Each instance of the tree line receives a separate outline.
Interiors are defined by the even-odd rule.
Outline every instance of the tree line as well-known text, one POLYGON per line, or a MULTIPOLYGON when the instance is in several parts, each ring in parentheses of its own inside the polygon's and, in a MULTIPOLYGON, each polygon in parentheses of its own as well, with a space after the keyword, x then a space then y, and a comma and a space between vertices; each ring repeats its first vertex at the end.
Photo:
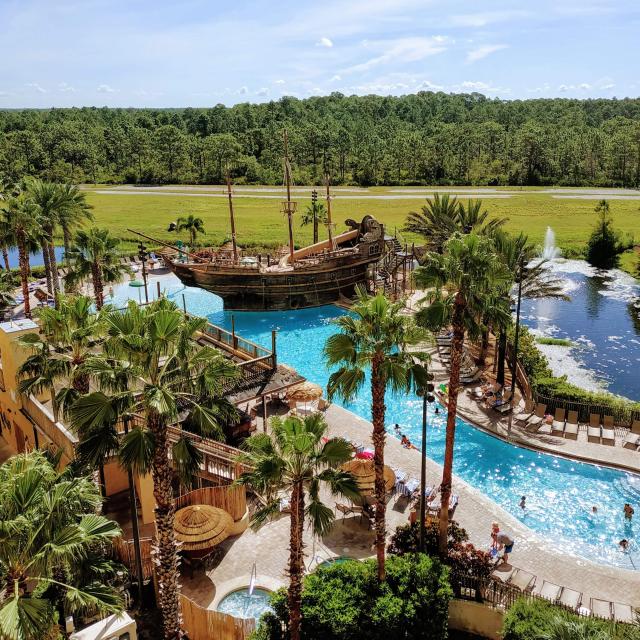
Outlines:
POLYGON ((328 172, 334 184, 352 184, 361 186, 427 184, 625 186, 640 186, 640 99, 541 99, 504 101, 477 94, 419 93, 400 97, 332 95, 305 99, 286 97, 268 103, 176 109, 130 109, 88 108, 0 111, 0 173, 12 181, 31 174, 52 182, 77 183, 222 183, 228 167, 236 182, 278 184, 282 181, 282 129, 287 128, 296 183, 319 183, 328 172))

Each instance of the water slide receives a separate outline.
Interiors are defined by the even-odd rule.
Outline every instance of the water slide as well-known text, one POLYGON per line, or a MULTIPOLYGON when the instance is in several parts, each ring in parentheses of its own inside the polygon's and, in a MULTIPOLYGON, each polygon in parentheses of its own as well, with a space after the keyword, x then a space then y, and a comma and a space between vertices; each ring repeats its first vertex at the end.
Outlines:
MULTIPOLYGON (((294 250, 293 256, 294 260, 300 259, 316 253, 320 253, 326 249, 330 250, 343 243, 357 239, 360 232, 359 227, 358 229, 354 229, 338 235, 333 238, 334 247, 332 247, 329 239, 324 240, 295 251, 294 250)), ((289 265, 290 253, 280 259, 279 266, 281 267, 285 267, 289 265)))

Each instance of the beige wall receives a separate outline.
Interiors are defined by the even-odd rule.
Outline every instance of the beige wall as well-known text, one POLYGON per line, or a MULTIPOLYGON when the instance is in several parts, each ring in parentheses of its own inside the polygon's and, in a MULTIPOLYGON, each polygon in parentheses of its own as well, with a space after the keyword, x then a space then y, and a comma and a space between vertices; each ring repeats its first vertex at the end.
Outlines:
POLYGON ((467 632, 494 640, 499 640, 501 636, 501 632, 504 614, 503 612, 492 607, 477 602, 455 599, 450 602, 449 609, 449 627, 454 630, 467 632))

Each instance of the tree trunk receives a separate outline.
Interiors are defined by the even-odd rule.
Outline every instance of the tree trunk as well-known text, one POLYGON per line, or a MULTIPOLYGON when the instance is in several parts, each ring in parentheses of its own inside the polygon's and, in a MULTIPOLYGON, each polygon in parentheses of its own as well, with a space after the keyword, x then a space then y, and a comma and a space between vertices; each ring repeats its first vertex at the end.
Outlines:
POLYGON ((70 231, 67 225, 63 225, 62 229, 63 233, 63 241, 65 254, 64 259, 66 264, 69 265, 69 260, 68 256, 71 246, 71 236, 70 231))
POLYGON ((464 341, 464 331, 463 318, 465 307, 465 301, 462 295, 458 292, 455 299, 454 313, 452 318, 453 334, 451 348, 451 366, 448 393, 447 419, 445 449, 441 490, 441 502, 439 524, 439 553, 442 560, 446 559, 448 555, 449 502, 451 494, 456 420, 460 370, 464 341))
POLYGON ((290 580, 288 592, 289 624, 290 640, 300 640, 301 634, 301 613, 302 581, 304 573, 303 542, 304 514, 304 486, 300 480, 293 487, 291 499, 290 540, 289 574, 290 580))
POLYGON ((47 244, 49 255, 49 261, 54 295, 56 298, 56 305, 57 303, 57 295, 60 290, 60 284, 57 267, 57 264, 53 242, 53 236, 54 230, 52 226, 47 228, 47 232, 49 235, 50 239, 47 244))
POLYGON ((6 247, 2 247, 2 254, 5 268, 8 272, 10 271, 10 267, 8 251, 6 247))
POLYGON ((481 346, 478 361, 478 365, 482 368, 486 363, 486 358, 488 350, 489 344, 489 327, 483 327, 482 329, 481 346))
POLYGON ((22 292, 24 299, 24 313, 26 318, 31 318, 31 312, 28 283, 29 277, 29 260, 24 233, 20 232, 18 235, 18 242, 19 264, 21 280, 22 292))
POLYGON ((96 304, 96 308, 100 310, 104 304, 103 289, 102 276, 98 262, 94 262, 91 267, 92 273, 92 280, 96 304))
POLYGON ((383 582, 385 578, 385 553, 386 533, 385 526, 386 494, 384 478, 384 451, 386 435, 385 428, 385 383, 381 369, 382 363, 384 357, 382 353, 377 353, 373 356, 371 373, 372 413, 374 454, 375 482, 375 498, 376 502, 375 513, 376 548, 379 582, 383 582))
POLYGON ((45 276, 47 284, 47 290, 51 296, 54 294, 53 286, 51 276, 51 268, 50 264, 48 248, 46 239, 43 237, 41 240, 41 249, 43 258, 43 262, 45 270, 45 276))
POLYGON ((498 384, 504 386, 505 380, 505 362, 506 358, 507 336, 505 329, 501 329, 499 334, 497 364, 497 373, 496 380, 498 384))
POLYGON ((154 438, 154 450, 152 464, 153 491, 156 504, 155 511, 157 554, 158 605, 162 615, 164 636, 165 640, 178 640, 182 638, 180 609, 179 605, 178 560, 174 528, 175 506, 173 495, 172 482, 173 471, 169 459, 166 421, 157 412, 150 410, 147 416, 147 424, 154 438))
POLYGON ((313 244, 316 244, 318 241, 318 216, 317 205, 313 205, 313 244))

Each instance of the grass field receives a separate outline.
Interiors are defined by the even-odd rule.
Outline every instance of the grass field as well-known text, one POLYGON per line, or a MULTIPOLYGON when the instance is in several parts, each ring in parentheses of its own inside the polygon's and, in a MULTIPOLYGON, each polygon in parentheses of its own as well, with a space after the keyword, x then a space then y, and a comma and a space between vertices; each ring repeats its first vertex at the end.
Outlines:
MULTIPOLYGON (((108 228, 126 243, 126 249, 132 249, 136 237, 126 230, 131 228, 169 242, 177 240, 177 236, 166 231, 168 223, 183 215, 194 214, 203 217, 206 235, 199 238, 200 244, 215 245, 227 240, 230 232, 227 199, 220 197, 206 197, 207 192, 222 195, 222 187, 168 187, 153 193, 118 193, 118 189, 87 187, 87 199, 92 206, 97 224, 108 228)), ((594 209, 600 195, 593 195, 593 199, 581 199, 591 191, 570 190, 561 195, 576 195, 580 197, 558 198, 539 189, 496 189, 482 194, 467 196, 462 188, 451 188, 451 192, 464 197, 480 197, 491 216, 507 216, 509 230, 526 232, 534 243, 542 244, 548 225, 555 231, 557 245, 571 256, 582 252, 595 220, 594 209)), ((348 191, 336 190, 336 198, 332 203, 333 218, 339 232, 346 218, 360 219, 364 214, 371 214, 386 225, 388 231, 401 230, 408 212, 419 209, 425 203, 425 194, 410 193, 409 189, 379 188, 361 190, 355 189, 348 191)), ((239 189, 234 202, 238 242, 243 246, 272 247, 287 243, 286 225, 280 210, 279 191, 252 192, 239 189)), ((640 199, 613 199, 609 201, 616 227, 635 236, 636 241, 640 243, 640 199)), ((295 231, 295 245, 302 246, 311 241, 312 227, 297 227, 295 231)), ((310 202, 310 189, 295 194, 299 211, 303 211, 310 202)), ((632 252, 623 256, 623 267, 632 272, 639 258, 632 252)), ((406 242, 420 241, 410 234, 402 234, 406 242)), ((616 193, 611 190, 604 197, 616 193)))

